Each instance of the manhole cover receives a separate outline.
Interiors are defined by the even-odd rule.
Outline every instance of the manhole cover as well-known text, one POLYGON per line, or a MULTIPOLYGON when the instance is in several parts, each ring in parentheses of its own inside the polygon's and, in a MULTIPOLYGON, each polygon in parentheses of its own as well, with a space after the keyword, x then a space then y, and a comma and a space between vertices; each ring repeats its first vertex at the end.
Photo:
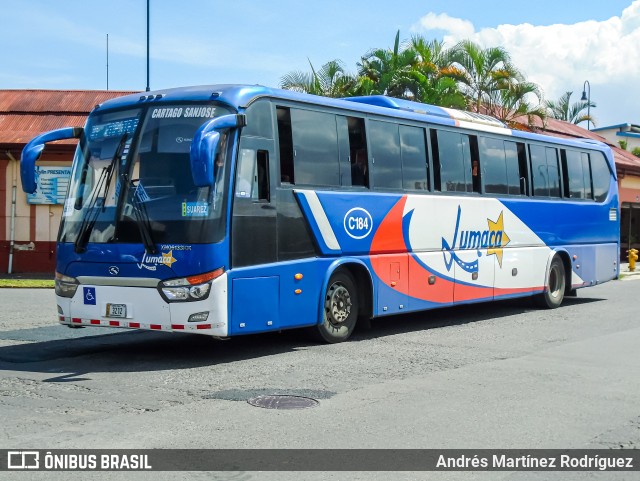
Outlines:
POLYGON ((248 403, 253 406, 269 409, 305 409, 317 406, 319 402, 312 398, 300 396, 288 395, 261 395, 247 400, 248 403))

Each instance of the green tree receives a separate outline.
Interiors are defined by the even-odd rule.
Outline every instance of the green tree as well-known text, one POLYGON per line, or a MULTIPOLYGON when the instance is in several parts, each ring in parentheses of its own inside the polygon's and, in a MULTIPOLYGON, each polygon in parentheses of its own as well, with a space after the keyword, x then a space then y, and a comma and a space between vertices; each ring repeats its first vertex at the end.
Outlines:
POLYGON ((472 41, 464 40, 456 45, 452 54, 454 62, 464 72, 460 81, 463 92, 468 100, 468 106, 472 111, 480 112, 484 109, 492 110, 491 103, 500 98, 499 91, 504 89, 523 80, 523 76, 512 63, 509 55, 506 50, 500 47, 493 47, 484 49, 472 41))
POLYGON ((281 88, 294 91, 329 97, 341 97, 350 95, 356 84, 356 79, 345 71, 343 64, 340 60, 332 60, 323 65, 317 72, 309 60, 311 71, 307 72, 296 71, 288 73, 281 78, 280 83, 281 88))
POLYGON ((632 152, 632 154, 638 157, 640 157, 640 147, 634 147, 631 152, 632 152))
POLYGON ((358 73, 361 78, 359 84, 364 92, 358 92, 365 94, 381 94, 405 99, 410 91, 411 79, 411 73, 416 62, 416 55, 413 49, 402 47, 400 43, 400 31, 396 32, 393 49, 372 49, 364 55, 358 65, 358 73))
POLYGON ((442 41, 433 40, 429 41, 421 36, 413 36, 409 47, 414 53, 414 63, 408 75, 410 80, 408 87, 414 99, 420 102, 447 107, 465 109, 466 101, 458 86, 458 82, 462 80, 464 72, 453 65, 453 51, 445 48, 442 41))
POLYGON ((525 81, 519 81, 521 82, 508 84, 505 88, 498 90, 491 94, 491 101, 488 108, 487 113, 497 118, 512 128, 518 129, 526 121, 526 125, 530 128, 535 125, 535 120, 539 119, 543 125, 546 118, 546 108, 541 104, 542 96, 538 86, 534 83, 525 81))
POLYGON ((576 125, 586 121, 591 122, 594 126, 596 125, 593 117, 586 112, 590 108, 595 108, 596 106, 595 102, 582 101, 571 103, 570 99, 573 92, 571 91, 566 91, 559 99, 554 101, 552 100, 545 102, 549 117, 560 120, 572 123, 576 125))

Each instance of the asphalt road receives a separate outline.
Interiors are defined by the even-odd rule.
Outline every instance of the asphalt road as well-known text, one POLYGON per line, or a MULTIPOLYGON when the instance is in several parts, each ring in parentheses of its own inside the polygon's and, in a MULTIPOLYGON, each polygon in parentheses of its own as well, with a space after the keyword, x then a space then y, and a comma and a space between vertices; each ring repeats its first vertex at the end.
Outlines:
MULTIPOLYGON (((358 330, 350 342, 336 345, 313 344, 297 331, 217 341, 196 335, 110 330, 97 328, 71 329, 56 324, 53 291, 0 289, 0 446, 47 449, 76 448, 396 448, 640 448, 640 320, 638 298, 640 283, 636 279, 609 283, 581 291, 557 310, 539 310, 524 300, 459 307, 375 320, 371 327, 358 330), (271 410, 249 406, 246 399, 262 394, 288 394, 308 396, 320 401, 317 407, 303 410, 271 410)), ((336 479, 451 479, 514 480, 635 479, 627 473, 444 472, 440 473, 237 473, 127 473, 117 479, 336 479)), ((71 473, 30 473, 10 479, 69 479, 71 473)), ((115 479, 114 473, 91 473, 91 479, 115 479)))

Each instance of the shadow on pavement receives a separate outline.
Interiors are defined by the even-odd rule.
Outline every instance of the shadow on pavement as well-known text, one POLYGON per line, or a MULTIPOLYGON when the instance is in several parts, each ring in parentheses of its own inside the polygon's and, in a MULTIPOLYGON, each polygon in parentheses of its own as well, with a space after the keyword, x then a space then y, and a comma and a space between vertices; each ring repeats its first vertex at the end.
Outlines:
MULTIPOLYGON (((0 347, 0 370, 61 374, 45 380, 49 382, 69 382, 85 380, 82 375, 93 372, 138 372, 195 368, 205 366, 220 366, 238 361, 275 355, 305 349, 323 349, 330 353, 333 345, 323 345, 308 341, 304 329, 237 337, 223 341, 200 335, 143 331, 113 331, 102 328, 87 328, 88 334, 62 326, 52 326, 35 329, 0 332, 0 338, 28 341, 22 344, 0 347)), ((474 304, 440 309, 417 313, 389 316, 371 321, 371 327, 360 327, 348 342, 364 342, 383 337, 513 316, 536 309, 529 298, 492 303, 474 304)), ((566 298, 567 306, 601 301, 597 298, 566 298)))

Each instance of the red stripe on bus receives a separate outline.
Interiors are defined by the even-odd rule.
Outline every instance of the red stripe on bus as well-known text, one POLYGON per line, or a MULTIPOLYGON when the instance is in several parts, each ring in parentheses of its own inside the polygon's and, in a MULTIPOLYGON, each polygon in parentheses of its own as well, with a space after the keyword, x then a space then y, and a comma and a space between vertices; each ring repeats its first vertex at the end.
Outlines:
POLYGON ((212 325, 210 324, 202 324, 200 325, 196 325, 196 329, 200 330, 201 329, 211 329, 212 327, 212 325))
POLYGON ((130 324, 129 322, 129 327, 134 328, 140 328, 140 323, 135 322, 131 322, 130 324))
POLYGON ((72 322, 75 323, 82 323, 82 320, 79 318, 72 318, 72 322))
POLYGON ((112 326, 118 327, 120 326, 120 322, 118 321, 109 321, 109 325, 112 326))
POLYGON ((89 322, 93 325, 100 325, 100 320, 93 319, 89 322))
POLYGON ((161 330, 162 328, 162 326, 157 324, 151 324, 150 327, 150 329, 155 330, 161 330))
POLYGON ((172 329, 177 330, 184 330, 185 328, 185 326, 184 325, 172 324, 171 327, 172 329))

